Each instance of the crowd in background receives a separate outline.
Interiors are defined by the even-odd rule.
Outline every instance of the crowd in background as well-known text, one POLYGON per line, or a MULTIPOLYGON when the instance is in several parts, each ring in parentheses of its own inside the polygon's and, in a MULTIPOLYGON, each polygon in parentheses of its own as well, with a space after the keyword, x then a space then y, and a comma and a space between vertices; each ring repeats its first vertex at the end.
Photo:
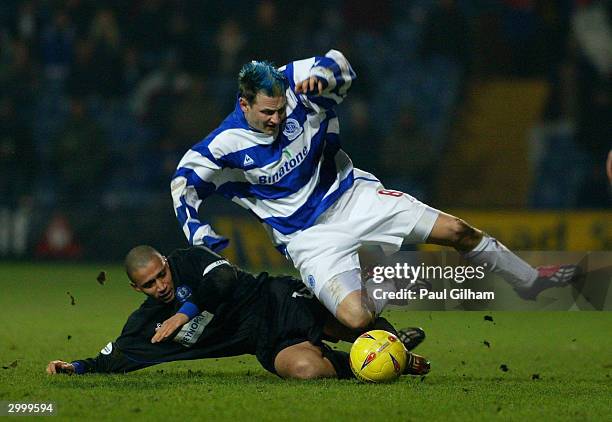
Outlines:
MULTIPOLYGON (((605 179, 604 162, 612 140, 612 2, 580 0, 500 0, 496 1, 426 0, 312 0, 300 6, 291 1, 121 0, 2 0, 0 8, 0 206, 28 201, 52 207, 88 202, 107 207, 140 207, 156 195, 168 196, 170 178, 182 153, 212 130, 234 106, 237 73, 243 63, 253 59, 269 59, 279 66, 293 60, 323 54, 330 48, 342 50, 359 75, 347 102, 339 108, 343 144, 357 166, 374 172, 388 184, 426 200, 433 195, 431 183, 439 158, 453 139, 449 132, 471 77, 540 77, 551 81, 551 96, 541 120, 548 122, 568 122, 574 127, 570 150, 581 156, 583 173, 576 186, 577 201, 566 206, 606 207, 609 199, 606 185, 594 196, 579 188, 605 179)), ((552 147, 553 161, 571 165, 571 159, 552 147)), ((560 176, 543 170, 542 178, 560 176)))

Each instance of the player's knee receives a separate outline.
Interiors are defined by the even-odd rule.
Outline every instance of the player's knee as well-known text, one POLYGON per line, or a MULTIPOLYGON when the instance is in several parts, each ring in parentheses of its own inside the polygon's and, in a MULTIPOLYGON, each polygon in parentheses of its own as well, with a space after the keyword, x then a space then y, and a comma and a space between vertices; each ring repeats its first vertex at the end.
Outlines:
POLYGON ((360 291, 355 291, 346 296, 338 306, 337 306, 335 314, 337 320, 346 327, 352 330, 362 331, 368 328, 373 322, 375 318, 373 310, 368 308, 369 304, 365 302, 360 291))
POLYGON ((300 379, 303 380, 321 378, 323 375, 318 364, 311 359, 305 358, 300 358, 293 360, 287 369, 288 369, 284 378, 300 379))
POLYGON ((361 306, 359 307, 354 307, 347 309, 343 310, 343 312, 338 311, 337 315, 337 319, 344 325, 348 328, 352 330, 361 331, 365 330, 371 326, 374 320, 374 314, 361 306))

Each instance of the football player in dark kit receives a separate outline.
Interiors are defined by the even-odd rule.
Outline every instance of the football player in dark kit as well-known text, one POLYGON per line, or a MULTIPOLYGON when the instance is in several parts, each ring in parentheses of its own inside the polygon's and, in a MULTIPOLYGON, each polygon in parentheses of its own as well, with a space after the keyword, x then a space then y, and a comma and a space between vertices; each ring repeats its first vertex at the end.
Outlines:
MULTIPOLYGON (((200 246, 176 250, 166 258, 152 247, 143 245, 133 248, 126 257, 126 271, 134 289, 147 295, 147 299, 129 318, 117 340, 108 344, 95 358, 76 360, 70 363, 59 360, 51 361, 47 367, 48 374, 125 373, 164 362, 254 354, 265 369, 283 378, 307 379, 328 377, 347 378, 353 377, 346 352, 333 350, 323 342, 324 339, 353 341, 359 333, 349 332, 335 320, 304 285, 301 281, 290 277, 273 277, 264 272, 255 276, 234 267, 225 259, 208 249, 200 246)), ((408 361, 405 373, 419 375, 429 372, 429 362, 421 356, 408 352, 408 361)), ((421 329, 407 329, 397 333, 410 351, 424 339, 421 329)), ((394 328, 384 318, 379 318, 374 328, 395 332, 394 328)))

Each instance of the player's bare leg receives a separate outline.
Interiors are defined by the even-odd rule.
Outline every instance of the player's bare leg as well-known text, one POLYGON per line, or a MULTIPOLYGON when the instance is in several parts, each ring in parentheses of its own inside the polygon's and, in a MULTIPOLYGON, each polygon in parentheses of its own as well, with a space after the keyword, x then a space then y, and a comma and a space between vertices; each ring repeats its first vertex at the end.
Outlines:
POLYGON ((335 309, 335 316, 338 321, 352 332, 359 334, 368 329, 384 329, 388 331, 396 331, 393 327, 384 323, 386 320, 378 318, 388 300, 384 299, 378 300, 372 297, 372 295, 368 294, 366 289, 359 289, 351 292, 342 299, 335 309))
POLYGON ((354 269, 337 275, 328 281, 319 292, 319 300, 336 318, 325 326, 325 334, 332 338, 352 342, 359 335, 368 330, 379 329, 388 331, 398 336, 408 350, 412 350, 420 344, 425 338, 425 333, 420 327, 408 327, 397 331, 387 320, 379 316, 388 302, 387 297, 377 298, 371 291, 376 288, 382 288, 388 291, 395 290, 394 280, 385 280, 381 283, 374 283, 373 279, 358 269, 354 269))
POLYGON ((343 272, 334 276, 325 283, 319 291, 317 296, 320 302, 348 329, 361 332, 370 327, 375 318, 382 310, 382 304, 376 304, 364 297, 364 293, 362 288, 361 273, 359 269, 355 269, 343 272))
MULTIPOLYGON (((412 351, 425 340, 426 335, 423 329, 419 327, 407 327, 396 330, 386 319, 379 316, 374 321, 368 329, 380 329, 388 331, 397 336, 404 345, 408 351, 412 351)), ((336 342, 339 340, 349 342, 354 342, 358 336, 362 334, 365 330, 352 330, 335 318, 330 316, 329 320, 325 322, 324 331, 328 341, 336 342)))
POLYGON ((428 237, 426 242, 445 246, 450 246, 462 253, 467 260, 476 265, 484 265, 490 271, 499 275, 512 285, 519 295, 526 299, 535 299, 539 292, 549 287, 563 287, 575 279, 579 272, 579 268, 574 265, 551 266, 534 268, 511 251, 498 241, 479 230, 471 226, 459 218, 445 213, 440 213, 428 237))
POLYGON ((375 318, 375 311, 368 306, 368 302, 363 300, 363 295, 361 289, 349 293, 339 304, 336 311, 336 317, 340 323, 341 323, 350 330, 359 332, 364 330, 371 326, 375 318))
POLYGON ((438 217, 427 239, 426 243, 430 243, 452 247, 461 252, 473 251, 483 238, 483 233, 479 230, 471 226, 461 219, 445 213, 441 212, 438 217))
POLYGON ((280 351, 275 358, 274 364, 276 371, 280 377, 285 378, 304 379, 327 378, 333 378, 338 376, 333 365, 328 358, 324 357, 323 352, 321 348, 307 341, 287 347, 280 351))
POLYGON ((326 322, 324 326, 324 333, 329 341, 336 341, 340 340, 348 342, 354 342, 358 336, 371 329, 377 329, 384 330, 399 336, 396 329, 385 318, 379 317, 369 320, 368 324, 363 328, 355 329, 350 328, 338 319, 330 316, 330 317, 326 322))
POLYGON ((325 340, 334 342, 341 341, 350 342, 354 342, 357 337, 364 331, 362 330, 354 330, 349 328, 343 323, 338 320, 337 317, 330 316, 326 322, 323 331, 325 335, 325 340))

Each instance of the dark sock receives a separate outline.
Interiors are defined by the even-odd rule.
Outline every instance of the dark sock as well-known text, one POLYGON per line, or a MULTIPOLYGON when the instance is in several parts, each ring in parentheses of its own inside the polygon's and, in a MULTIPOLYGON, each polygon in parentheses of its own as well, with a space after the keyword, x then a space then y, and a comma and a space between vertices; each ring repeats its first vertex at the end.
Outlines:
POLYGON ((321 348, 324 357, 328 359, 332 364, 336 372, 338 379, 347 379, 354 378, 354 375, 350 367, 349 358, 349 354, 346 352, 334 350, 326 345, 322 345, 321 348))
POLYGON ((374 322, 372 329, 384 330, 389 332, 397 336, 398 335, 397 331, 390 322, 388 322, 385 318, 381 317, 377 317, 377 318, 374 322))

